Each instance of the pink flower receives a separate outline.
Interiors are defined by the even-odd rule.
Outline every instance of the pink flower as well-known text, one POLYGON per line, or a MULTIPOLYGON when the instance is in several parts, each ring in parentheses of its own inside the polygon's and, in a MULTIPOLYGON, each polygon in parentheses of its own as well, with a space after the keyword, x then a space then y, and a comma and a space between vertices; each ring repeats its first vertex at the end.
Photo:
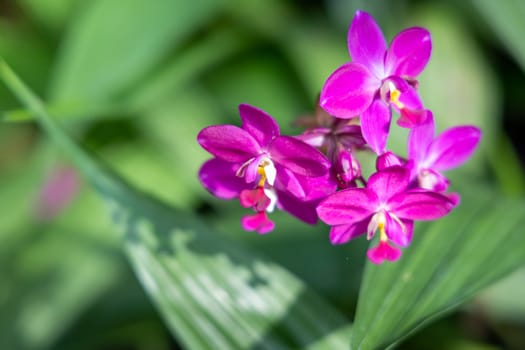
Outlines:
POLYGON ((404 247, 408 246, 412 238, 414 220, 433 220, 448 214, 457 202, 453 198, 434 192, 422 190, 407 190, 410 179, 410 173, 408 169, 398 166, 392 166, 374 174, 370 177, 366 188, 350 188, 331 195, 322 201, 316 209, 321 220, 332 226, 330 233, 330 238, 333 244, 341 244, 367 232, 368 239, 372 239, 376 231, 379 231, 379 246, 368 251, 368 258, 375 263, 381 263, 384 259, 393 261, 400 257, 400 250, 389 245, 389 240, 398 246, 404 247))
POLYGON ((275 224, 267 217, 266 212, 271 212, 276 207, 286 211, 306 222, 313 223, 317 221, 315 207, 323 196, 335 191, 337 185, 328 178, 329 162, 324 155, 313 147, 293 137, 281 135, 278 125, 273 118, 263 111, 251 106, 245 104, 238 106, 243 126, 225 125, 208 126, 199 133, 197 139, 200 145, 215 157, 204 163, 199 172, 199 178, 204 187, 215 196, 224 199, 239 198, 241 206, 254 208, 255 214, 246 216, 241 220, 242 227, 249 231, 256 231, 261 234, 271 231, 275 224))
POLYGON ((347 119, 360 115, 363 135, 368 144, 378 155, 384 153, 391 121, 391 106, 402 114, 397 123, 403 127, 412 127, 424 121, 426 114, 422 113, 423 105, 416 90, 417 84, 416 78, 426 66, 431 54, 431 35, 426 29, 415 27, 400 32, 393 40, 389 48, 378 25, 368 13, 357 10, 348 33, 348 47, 352 62, 344 64, 329 76, 321 92, 320 104, 330 115, 347 119))

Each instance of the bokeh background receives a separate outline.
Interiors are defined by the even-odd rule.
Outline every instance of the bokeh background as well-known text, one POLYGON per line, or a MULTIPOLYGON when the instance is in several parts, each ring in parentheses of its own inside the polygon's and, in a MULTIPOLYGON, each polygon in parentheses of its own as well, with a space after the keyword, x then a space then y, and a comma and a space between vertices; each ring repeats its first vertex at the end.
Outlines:
MULTIPOLYGON (((208 124, 239 123, 237 105, 246 102, 267 111, 279 121, 283 133, 296 134, 302 132, 293 123, 296 118, 313 113, 317 94, 329 73, 349 59, 345 35, 356 8, 369 11, 383 27, 388 40, 407 26, 426 26, 433 35, 433 56, 419 83, 425 104, 434 111, 439 130, 461 123, 480 126, 485 134, 479 152, 463 169, 451 172, 452 181, 483 181, 507 195, 519 197, 525 193, 523 162, 525 158, 525 40, 525 3, 515 0, 502 1, 316 0, 191 0, 0 0, 0 54, 46 102, 47 108, 76 139, 136 186, 174 206, 199 213, 209 224, 285 266, 350 317, 354 314, 367 243, 364 238, 339 247, 330 246, 325 225, 307 226, 279 212, 273 215, 278 229, 264 237, 242 231, 238 220, 245 212, 235 203, 217 201, 202 189, 195 174, 208 155, 196 145, 196 133, 208 124)), ((0 132, 0 349, 179 349, 178 343, 170 334, 136 278, 122 250, 122 244, 102 206, 102 202, 5 87, 0 86, 0 104, 3 121, 0 132)), ((520 270, 482 293, 465 306, 421 330, 399 346, 404 349, 525 349, 525 269, 520 270)), ((392 135, 389 146, 403 154, 406 132, 392 135)))

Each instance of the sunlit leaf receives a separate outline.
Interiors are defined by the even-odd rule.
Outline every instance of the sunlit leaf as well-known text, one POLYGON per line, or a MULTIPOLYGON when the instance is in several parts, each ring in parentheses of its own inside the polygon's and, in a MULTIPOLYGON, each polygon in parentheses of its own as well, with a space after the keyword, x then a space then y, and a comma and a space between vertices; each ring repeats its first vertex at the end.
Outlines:
POLYGON ((525 208, 523 201, 502 198, 480 187, 463 187, 462 203, 447 217, 432 223, 417 226, 413 244, 404 252, 401 260, 395 263, 377 266, 369 263, 365 269, 351 341, 352 349, 370 349, 383 348, 395 343, 422 325, 455 307, 477 292, 525 263, 525 237, 521 229, 525 208))
POLYGON ((202 221, 187 212, 177 211, 133 189, 94 160, 80 148, 49 118, 42 104, 13 73, 6 64, 0 65, 0 75, 6 84, 39 119, 42 125, 56 144, 69 154, 75 163, 104 199, 114 221, 123 233, 126 250, 141 282, 154 301, 173 333, 187 348, 202 349, 235 349, 239 348, 272 349, 305 348, 309 346, 318 349, 343 349, 348 347, 349 327, 347 319, 306 287, 303 283, 280 266, 245 249, 203 225, 202 221))

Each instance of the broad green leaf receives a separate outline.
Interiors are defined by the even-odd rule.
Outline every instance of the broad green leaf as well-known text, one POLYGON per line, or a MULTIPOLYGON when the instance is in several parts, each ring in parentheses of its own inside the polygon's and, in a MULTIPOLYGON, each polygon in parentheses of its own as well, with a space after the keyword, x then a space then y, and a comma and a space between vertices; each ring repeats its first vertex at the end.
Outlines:
POLYGON ((221 1, 207 0, 182 1, 164 0, 97 0, 83 3, 78 10, 62 46, 55 72, 53 83, 51 87, 53 101, 77 102, 104 101, 122 92, 142 77, 155 65, 160 63, 170 51, 178 48, 188 36, 218 11, 221 1))
POLYGON ((468 2, 475 8, 476 8, 485 20, 484 23, 488 24, 495 32, 501 42, 514 57, 521 66, 525 71, 525 42, 523 39, 523 33, 525 33, 525 23, 523 19, 525 16, 525 2, 520 0, 492 1, 480 1, 472 0, 468 2))
POLYGON ((391 264, 387 263, 377 266, 370 263, 366 266, 351 339, 352 349, 371 349, 384 348, 395 343, 422 325, 457 306, 477 292, 525 263, 525 237, 521 229, 523 217, 525 217, 525 202, 503 198, 485 190, 481 187, 462 187, 462 202, 450 215, 436 222, 416 226, 414 240, 410 247, 406 249, 398 262, 391 264))
POLYGON ((349 327, 346 319, 282 267, 247 250, 208 228, 198 218, 187 212, 178 211, 130 187, 77 146, 47 114, 42 104, 3 62, 0 66, 0 76, 6 84, 36 116, 49 135, 72 159, 104 199, 114 221, 123 233, 126 250, 139 278, 172 331, 186 347, 196 349, 235 349, 240 348, 273 349, 306 348, 310 346, 316 349, 344 349, 348 347, 349 327))

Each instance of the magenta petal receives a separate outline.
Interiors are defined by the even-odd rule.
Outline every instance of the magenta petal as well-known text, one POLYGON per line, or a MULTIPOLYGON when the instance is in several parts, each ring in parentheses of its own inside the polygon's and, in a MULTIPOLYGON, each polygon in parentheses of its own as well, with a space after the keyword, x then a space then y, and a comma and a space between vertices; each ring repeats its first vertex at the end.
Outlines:
POLYGON ((318 221, 318 217, 316 212, 316 208, 320 200, 319 199, 306 201, 293 196, 288 192, 284 192, 278 190, 277 193, 279 201, 278 204, 279 208, 287 212, 302 221, 309 224, 314 224, 318 221))
POLYGON ((330 166, 328 159, 319 151, 313 147, 295 138, 288 136, 278 136, 271 144, 268 150, 273 161, 300 175, 314 177, 322 176, 327 173, 330 166))
POLYGON ((258 153, 260 147, 257 141, 246 131, 236 126, 230 125, 217 125, 215 126, 210 126, 200 131, 197 137, 198 143, 207 151, 218 158, 231 162, 244 162, 258 153))
POLYGON ((419 190, 413 190, 398 194, 388 200, 389 212, 401 218, 412 220, 434 220, 442 217, 449 213, 456 204, 454 200, 444 195, 434 192, 419 190))
POLYGON ((317 208, 318 217, 327 224, 332 225, 352 224, 363 220, 374 213, 379 203, 376 195, 367 189, 359 188, 350 188, 335 193, 329 196, 321 202, 317 208))
POLYGON ((385 259, 392 262, 396 261, 400 258, 401 254, 401 250, 398 248, 390 246, 387 241, 380 241, 377 246, 368 250, 367 255, 371 262, 375 264, 381 264, 385 259))
POLYGON ((320 96, 320 106, 331 115, 345 119, 349 119, 357 116, 367 109, 371 103, 377 90, 379 89, 381 82, 371 74, 369 70, 363 65, 355 63, 347 63, 339 68, 328 77, 322 89, 320 96))
MULTIPOLYGON (((417 110, 423 109, 423 103, 421 99, 417 90, 413 87, 409 85, 407 89, 400 95, 399 100, 405 107, 406 109, 417 110)), ((426 115, 422 116, 426 118, 426 115)), ((425 119, 427 118, 423 119, 421 120, 427 120, 425 119)))
POLYGON ((274 119, 270 115, 263 111, 247 104, 241 104, 239 107, 239 111, 242 122, 242 128, 252 135, 254 139, 258 142, 261 147, 268 145, 273 138, 277 137, 280 133, 278 125, 274 119))
POLYGON ((400 246, 405 247, 409 245, 412 239, 413 233, 413 221, 411 220, 394 219, 391 215, 387 213, 386 215, 387 219, 386 227, 386 231, 388 239, 400 246))
POLYGON ((245 216, 241 219, 241 224, 244 230, 249 231, 255 231, 260 234, 264 234, 269 232, 273 230, 275 226, 274 222, 268 219, 267 214, 263 211, 257 213, 253 215, 249 215, 245 216))
POLYGON ((239 164, 231 163, 215 158, 205 162, 200 169, 198 176, 203 186, 216 197, 224 199, 231 199, 237 197, 241 191, 249 187, 244 180, 245 179, 240 178, 235 175, 239 164))
POLYGON ((439 135, 429 147, 428 158, 429 156, 428 162, 433 164, 432 168, 438 170, 447 170, 458 166, 467 160, 475 150, 481 138, 481 130, 473 126, 457 126, 449 129, 439 135))
POLYGON ((404 167, 398 166, 392 166, 371 175, 366 188, 377 194, 381 201, 384 202, 394 195, 403 192, 407 189, 410 179, 410 171, 404 167))
POLYGON ((383 70, 385 55, 387 47, 386 41, 380 28, 371 15, 363 11, 357 10, 350 26, 347 39, 349 52, 353 62, 359 63, 363 64, 372 69, 372 71, 379 79, 383 78, 383 70))
POLYGON ((343 244, 365 233, 367 229, 368 221, 369 220, 365 220, 360 222, 352 224, 346 225, 340 225, 332 226, 330 230, 330 240, 333 245, 343 244))
POLYGON ((302 185, 306 192, 305 200, 323 199, 329 195, 335 193, 337 189, 337 183, 329 173, 324 176, 320 177, 307 177, 296 175, 296 177, 302 185))
POLYGON ((366 140, 368 144, 377 155, 384 153, 386 146, 389 132, 391 117, 390 107, 379 99, 375 99, 367 110, 362 113, 361 120, 361 127, 364 139, 366 140))
POLYGON ((427 120, 423 123, 411 129, 409 134, 408 143, 408 155, 409 159, 414 160, 418 164, 424 161, 426 157, 429 146, 433 142, 434 138, 435 128, 434 123, 434 119, 431 112, 428 111, 429 115, 427 120))
POLYGON ((431 37, 429 32, 424 28, 412 27, 401 32, 394 38, 386 55, 386 69, 387 73, 405 77, 415 78, 420 74, 427 64, 430 58, 432 47, 431 37))
POLYGON ((289 193, 297 198, 302 199, 306 198, 306 191, 308 190, 303 187, 304 185, 302 181, 301 182, 301 177, 284 167, 276 163, 276 169, 277 175, 276 180, 274 185, 276 189, 280 191, 289 193))

